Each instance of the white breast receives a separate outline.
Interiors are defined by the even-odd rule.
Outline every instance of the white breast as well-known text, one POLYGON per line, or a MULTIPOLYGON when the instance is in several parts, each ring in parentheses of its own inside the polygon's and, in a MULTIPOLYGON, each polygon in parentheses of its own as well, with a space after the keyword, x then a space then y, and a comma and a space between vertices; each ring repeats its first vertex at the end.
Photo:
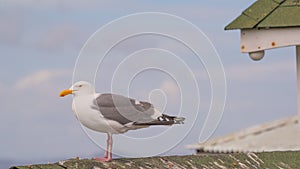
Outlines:
POLYGON ((92 108, 95 97, 94 95, 86 95, 84 96, 78 96, 73 98, 72 109, 75 115, 80 122, 81 123, 86 127, 93 130, 106 133, 111 133, 113 134, 122 133, 126 131, 125 127, 117 122, 110 120, 105 119, 99 111, 98 109, 92 108))

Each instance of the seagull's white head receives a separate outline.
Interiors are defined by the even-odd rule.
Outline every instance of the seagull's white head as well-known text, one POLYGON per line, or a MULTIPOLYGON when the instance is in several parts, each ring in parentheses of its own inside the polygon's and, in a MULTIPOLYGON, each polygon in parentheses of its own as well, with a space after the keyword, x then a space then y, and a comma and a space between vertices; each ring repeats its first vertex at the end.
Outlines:
POLYGON ((74 84, 68 89, 64 90, 60 92, 60 96, 63 97, 67 95, 72 94, 75 96, 82 95, 80 96, 85 95, 87 95, 95 93, 95 90, 93 86, 89 82, 83 81, 79 81, 74 84))

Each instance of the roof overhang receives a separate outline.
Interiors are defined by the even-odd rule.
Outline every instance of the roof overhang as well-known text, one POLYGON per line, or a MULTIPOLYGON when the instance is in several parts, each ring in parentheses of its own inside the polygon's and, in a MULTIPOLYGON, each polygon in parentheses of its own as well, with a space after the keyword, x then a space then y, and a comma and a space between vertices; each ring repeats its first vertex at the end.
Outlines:
POLYGON ((225 27, 225 30, 238 29, 245 29, 266 28, 287 27, 291 27, 300 26, 300 0, 256 0, 252 5, 242 12, 243 13, 225 27))
POLYGON ((246 53, 261 51, 275 48, 288 46, 299 45, 300 43, 300 37, 299 39, 300 31, 300 27, 290 27, 288 28, 281 28, 259 29, 241 29, 241 47, 240 45, 241 52, 246 53))

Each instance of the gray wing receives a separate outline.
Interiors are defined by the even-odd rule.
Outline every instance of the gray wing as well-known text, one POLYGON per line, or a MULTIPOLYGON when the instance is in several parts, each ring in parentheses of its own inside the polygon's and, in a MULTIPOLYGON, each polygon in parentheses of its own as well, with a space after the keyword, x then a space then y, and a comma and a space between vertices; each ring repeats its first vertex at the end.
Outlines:
POLYGON ((125 97, 120 95, 112 94, 101 94, 100 96, 95 99, 94 104, 91 108, 99 110, 100 112, 105 118, 116 121, 123 125, 131 122, 138 123, 145 123, 150 122, 154 120, 154 119, 150 117, 155 113, 153 105, 151 103, 140 101, 138 101, 134 99, 125 97))

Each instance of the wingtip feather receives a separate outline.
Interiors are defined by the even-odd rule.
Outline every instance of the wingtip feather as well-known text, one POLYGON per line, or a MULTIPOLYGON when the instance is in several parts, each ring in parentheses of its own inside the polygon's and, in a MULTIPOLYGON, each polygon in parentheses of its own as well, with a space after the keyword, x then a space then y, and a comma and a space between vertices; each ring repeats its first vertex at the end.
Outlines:
POLYGON ((175 117, 174 120, 174 124, 184 124, 184 122, 185 118, 183 117, 175 117))

